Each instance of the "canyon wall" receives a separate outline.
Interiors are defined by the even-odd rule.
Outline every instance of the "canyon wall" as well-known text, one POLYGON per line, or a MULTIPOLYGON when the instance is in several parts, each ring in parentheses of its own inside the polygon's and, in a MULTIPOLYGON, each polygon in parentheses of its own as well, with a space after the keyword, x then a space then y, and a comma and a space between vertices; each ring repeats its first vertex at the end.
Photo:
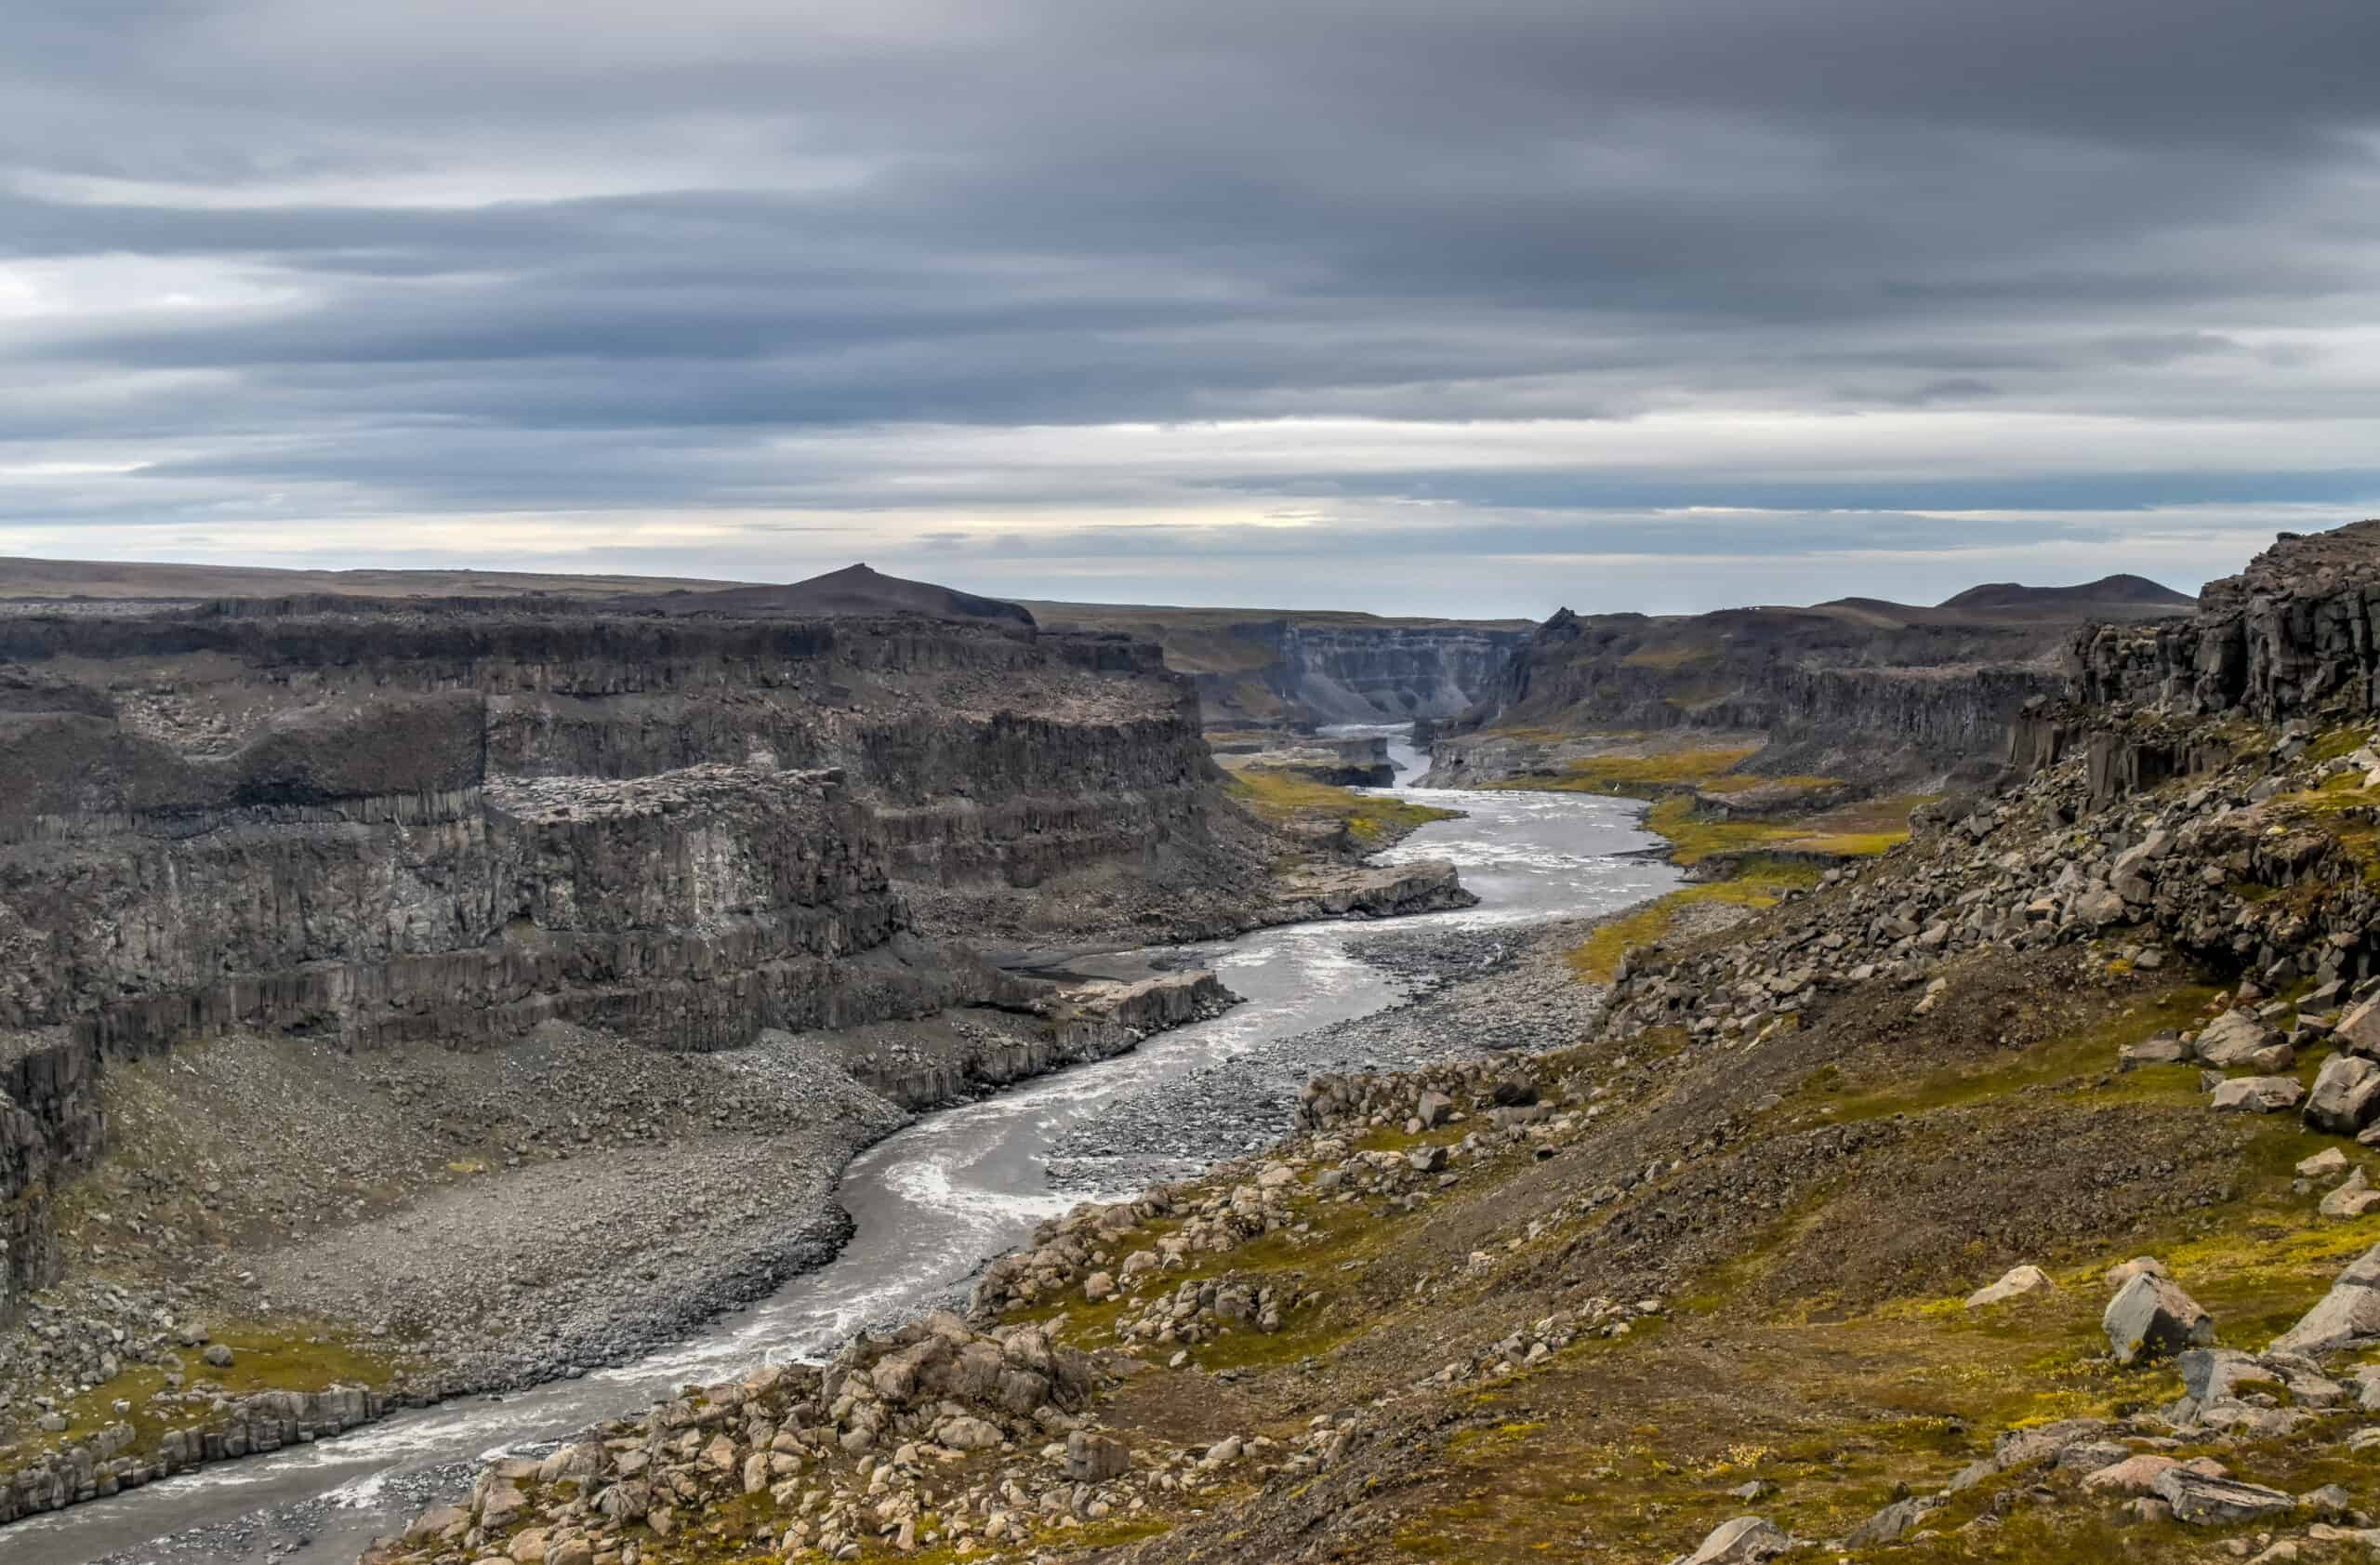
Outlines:
POLYGON ((2076 630, 2065 650, 2069 699, 2031 702, 2011 722, 2005 759, 2022 772, 2039 771, 2079 750, 2086 752, 2090 798, 2101 802, 2228 764, 2233 749, 2223 734, 2193 720, 2235 714, 2270 724, 2328 725, 2380 712, 2380 521, 2363 521, 2318 535, 2282 534, 2239 575, 2207 584, 2194 616, 2149 626, 2102 623, 2076 630))
POLYGON ((2082 589, 2034 590, 2006 585, 1974 590, 1931 609, 1855 598, 1806 608, 1743 608, 1690 617, 1577 616, 1565 609, 1541 625, 1474 709, 1432 731, 1437 781, 1461 773, 1472 749, 1492 766, 1496 734, 1642 733, 1697 729, 1768 741, 1748 769, 1777 774, 1820 774, 1873 784, 1986 768, 2003 754, 2008 723, 2031 702, 2063 695, 2070 676, 2059 650, 2075 627, 2103 614, 2143 634, 2188 602, 2135 577, 2114 577, 2082 589))
POLYGON ((1680 621, 1630 615, 1581 617, 1565 611, 1546 621, 1478 708, 1434 734, 1439 767, 1460 761, 1465 732, 1488 729, 1650 731, 1698 729, 1769 736, 1759 769, 1863 777, 1945 769, 2000 749, 2008 721, 2029 698, 2062 690, 2065 678, 2036 630, 1954 625, 1884 625, 1818 610, 1732 610, 1680 621))
POLYGON ((2152 626, 2100 625, 2077 633, 2068 651, 2077 696, 2093 703, 2127 703, 2190 716, 2241 711, 2271 723, 2324 714, 2359 715, 2380 710, 2380 521, 2363 521, 2320 535, 2283 534, 2239 575, 2208 584, 2194 617, 2152 626))
POLYGON ((1213 730, 1305 729, 1332 724, 1388 724, 1453 717, 1468 710, 1489 691, 1530 633, 1526 622, 1400 621, 1355 613, 1267 613, 1263 611, 1038 603, 1031 605, 1045 624, 1130 632, 1161 645, 1168 667, 1189 677, 1197 689, 1206 726, 1213 730))
POLYGON ((1493 683, 1526 639, 1525 630, 1465 626, 1355 628, 1303 625, 1283 620, 1258 632, 1274 646, 1275 656, 1262 674, 1265 687, 1290 706, 1302 709, 1317 723, 1387 723, 1451 717, 1468 710, 1493 683))
POLYGON ((915 1015, 960 1002, 1024 1002, 1032 985, 995 973, 948 935, 1098 930, 1179 894, 1214 911, 1263 884, 1268 842, 1221 794, 1188 686, 1128 638, 915 618, 829 621, 627 615, 545 600, 453 602, 283 599, 151 612, 0 616, 0 1310, 49 1272, 43 1211, 50 1191, 96 1155, 103 1131, 95 1086, 107 1063, 230 1029, 277 1030, 348 1051, 424 1041, 466 1048, 502 1042, 551 1017, 587 1023, 669 1049, 733 1047, 766 1028, 800 1029, 915 1015))

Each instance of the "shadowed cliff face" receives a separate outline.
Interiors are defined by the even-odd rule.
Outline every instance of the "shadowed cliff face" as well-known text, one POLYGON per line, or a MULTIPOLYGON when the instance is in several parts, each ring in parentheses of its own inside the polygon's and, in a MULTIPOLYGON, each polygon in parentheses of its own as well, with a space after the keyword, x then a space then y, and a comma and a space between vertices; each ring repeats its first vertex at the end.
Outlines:
POLYGON ((1393 723, 1455 717, 1489 693, 1529 635, 1525 622, 1437 623, 1395 621, 1353 613, 1276 614, 1241 610, 1039 603, 1033 605, 1044 624, 1126 631, 1161 645, 1168 667, 1192 678, 1209 729, 1307 728, 1336 723, 1393 723))
POLYGON ((2208 584, 2195 616, 2151 625, 2094 625, 2074 632, 2064 653, 2072 700, 2032 703, 2012 723, 2006 758, 2028 773, 2048 766, 2079 749, 2087 752, 2091 797, 2098 802, 2228 763, 2232 747, 2197 719, 2238 715, 2274 724, 2332 724, 2380 711, 2380 521, 2363 521, 2317 535, 2283 534, 2239 575, 2208 584))
POLYGON ((959 1002, 1022 1003, 1038 987, 997 974, 947 936, 997 935, 1030 899, 1041 932, 1082 934, 1180 895, 1251 905, 1270 843, 1222 797, 1188 687, 1148 647, 1115 635, 1043 633, 1025 624, 845 617, 828 620, 630 615, 545 603, 326 600, 253 601, 153 614, 0 617, 0 1189, 8 1200, 0 1308, 50 1267, 35 1193, 86 1163, 98 1147, 97 1076, 106 1062, 234 1028, 292 1032, 345 1050, 417 1041, 488 1046, 561 1018, 680 1050, 736 1046, 765 1028, 800 1029, 920 1015, 959 1002))
POLYGON ((1747 608, 1686 617, 1556 615, 1538 630, 1475 708, 1440 731, 1441 738, 1484 729, 1646 731, 1699 729, 1769 736, 1752 770, 1824 774, 1865 782, 1934 774, 2001 755, 2009 721, 2031 699, 2062 694, 2068 678, 2058 649, 2076 624, 2100 612, 2130 617, 2170 614, 2178 597, 2135 578, 2109 578, 2104 597, 2092 589, 1981 588, 1934 609, 1852 598, 1810 608, 1747 608))
POLYGON ((2190 715, 2242 711, 2267 721, 2283 721, 2327 712, 2360 715, 2380 708, 2380 522, 2368 520, 2317 535, 2284 534, 2239 575, 2208 584, 2197 616, 2151 627, 2094 626, 2077 634, 2069 650, 2069 667, 2082 700, 2100 703, 2125 702, 2190 715))

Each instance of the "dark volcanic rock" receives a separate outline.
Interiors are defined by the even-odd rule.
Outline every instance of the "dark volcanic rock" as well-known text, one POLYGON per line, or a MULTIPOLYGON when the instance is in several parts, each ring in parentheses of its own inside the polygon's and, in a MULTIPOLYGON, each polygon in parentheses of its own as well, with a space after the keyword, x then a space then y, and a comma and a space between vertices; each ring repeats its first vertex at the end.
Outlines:
POLYGON ((1435 778, 1460 782, 1465 763, 1463 733, 1493 725, 1644 731, 1686 728, 1771 736, 1771 747, 1752 764, 1757 770, 1876 779, 1999 760, 2009 721, 2034 698, 2062 696, 2067 676, 2056 655, 2059 627, 2182 612, 2189 602, 2135 578, 2111 577, 2083 588, 2035 589, 2002 585, 1977 589, 1932 609, 1856 598, 1804 608, 1741 608, 1692 617, 1556 614, 1542 625, 1474 710, 1435 732, 1435 778))
POLYGON ((2151 628, 2102 626, 2078 635, 2069 654, 2079 696, 2089 703, 2132 703, 2194 716, 2242 710, 2267 721, 2283 721, 2332 709, 2361 715, 2380 705, 2380 519, 2312 535, 2284 534, 2241 574, 2207 585, 2198 616, 2151 628))

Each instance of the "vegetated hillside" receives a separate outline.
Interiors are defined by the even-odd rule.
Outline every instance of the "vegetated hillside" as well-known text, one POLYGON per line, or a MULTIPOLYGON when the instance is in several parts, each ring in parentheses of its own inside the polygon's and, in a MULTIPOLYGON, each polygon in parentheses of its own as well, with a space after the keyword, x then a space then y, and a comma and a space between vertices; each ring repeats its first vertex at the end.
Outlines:
POLYGON ((1050 626, 1127 632, 1159 643, 1169 667, 1194 679, 1208 730, 1222 734, 1310 729, 1333 723, 1389 723, 1450 717, 1466 710, 1490 688, 1530 629, 1527 621, 1462 621, 1382 617, 1361 613, 1035 603, 1026 605, 1050 626))
POLYGON ((1765 741, 1747 771, 1829 776, 1862 783, 1910 782, 1998 760, 2007 721, 2027 700, 2062 688, 2064 634, 2080 624, 2149 619, 2184 613, 2189 602, 2133 576, 2071 588, 1979 587, 1932 608, 1851 598, 1806 608, 1756 607, 1687 617, 1557 614, 1540 628, 1474 709, 1437 729, 1439 781, 1479 780, 1540 767, 1546 757, 1497 741, 1499 735, 1537 741, 1570 736, 1712 731, 1765 741))
MULTIPOLYGON (((1809 872, 1764 908, 1718 906, 1617 953, 1598 1020, 1549 1032, 1539 1048, 1404 1074, 1316 1077, 1278 1146, 1123 1204, 1078 1209, 987 1270, 968 1320, 938 1315, 836 1357, 694 1391, 533 1464, 512 1463, 371 1558, 425 1564, 488 1557, 693 1560, 1006 1557, 1092 1561, 1749 1561, 1796 1552, 1857 1561, 2350 1560, 2373 1546, 2370 1410, 2380 1409, 2380 1198, 2365 1174, 2380 1117, 2380 723, 2369 638, 2342 608, 2380 600, 2380 538, 2333 535, 2299 554, 2285 543, 2188 623, 2131 641, 2117 667, 2171 699, 2049 702, 2028 715, 2026 769, 1995 793, 1927 811, 1919 838, 1880 857, 1809 872)), ((1565 954, 1555 944, 1368 1024, 1458 1034, 1557 981, 1565 954)))

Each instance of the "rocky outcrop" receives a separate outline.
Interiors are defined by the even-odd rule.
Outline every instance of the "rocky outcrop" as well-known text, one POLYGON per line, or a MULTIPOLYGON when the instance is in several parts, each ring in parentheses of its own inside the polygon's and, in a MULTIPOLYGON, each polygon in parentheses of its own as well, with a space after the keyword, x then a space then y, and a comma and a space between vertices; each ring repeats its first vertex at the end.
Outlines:
POLYGON ((1246 741, 1234 751, 1253 756, 1246 764, 1336 788, 1388 788, 1395 782, 1395 768, 1389 756, 1384 736, 1321 740, 1302 740, 1281 746, 1261 746, 1254 741, 1246 741))
POLYGON ((2068 660, 2080 699, 2092 704, 2128 703, 2190 716, 2242 711, 2270 723, 2328 712, 2360 716, 2380 709, 2380 521, 2365 521, 2317 535, 2284 534, 2239 575, 2208 584, 2195 617, 2151 626, 2095 626, 2076 635, 2068 660))
POLYGON ((971 1099, 1014 1082, 1127 1053, 1156 1033, 1221 1015, 1240 1001, 1208 970, 1165 974, 1131 982, 1091 980, 1032 1002, 1050 1026, 1028 1033, 978 1035, 970 1047, 957 1054, 898 1048, 855 1059, 848 1066, 853 1078, 902 1107, 920 1111, 971 1099))
POLYGON ((1442 860, 1423 860, 1385 866, 1309 866, 1284 876, 1262 922, 1273 924, 1346 917, 1391 917, 1459 908, 1475 905, 1477 897, 1461 886, 1455 866, 1442 860))
POLYGON ((928 1316, 884 1338, 861 1334, 826 1364, 774 1366, 660 1403, 643 1417, 607 1424, 548 1456, 502 1462, 483 1472, 465 1504, 436 1506, 364 1558, 373 1565, 477 1558, 556 1562, 617 1558, 707 1524, 708 1508, 750 1501, 767 1518, 771 1553, 857 1558, 863 1538, 907 1554, 947 1532, 966 1549, 1025 1542, 1036 1526, 1064 1515, 1071 1525, 1099 1520, 1127 1504, 1126 1480, 1148 1484, 1150 1461, 1091 1426, 1082 1411, 1107 1376, 1099 1363, 1028 1325, 979 1333, 947 1313, 928 1316), (957 1466, 984 1452, 1002 1459, 998 1475, 957 1466), (1021 1467, 1037 1450, 1044 1452, 1038 1473, 1021 1467))
MULTIPOLYGON (((396 1408, 417 1404, 420 1399, 392 1398, 360 1386, 335 1386, 315 1393, 263 1392, 218 1402, 213 1393, 190 1393, 178 1423, 144 1443, 130 1422, 110 1424, 89 1438, 46 1454, 0 1481, 0 1523, 118 1493, 222 1461, 277 1451, 293 1444, 329 1438, 379 1419, 396 1408)), ((148 1417, 175 1417, 175 1413, 152 1406, 148 1417)))

